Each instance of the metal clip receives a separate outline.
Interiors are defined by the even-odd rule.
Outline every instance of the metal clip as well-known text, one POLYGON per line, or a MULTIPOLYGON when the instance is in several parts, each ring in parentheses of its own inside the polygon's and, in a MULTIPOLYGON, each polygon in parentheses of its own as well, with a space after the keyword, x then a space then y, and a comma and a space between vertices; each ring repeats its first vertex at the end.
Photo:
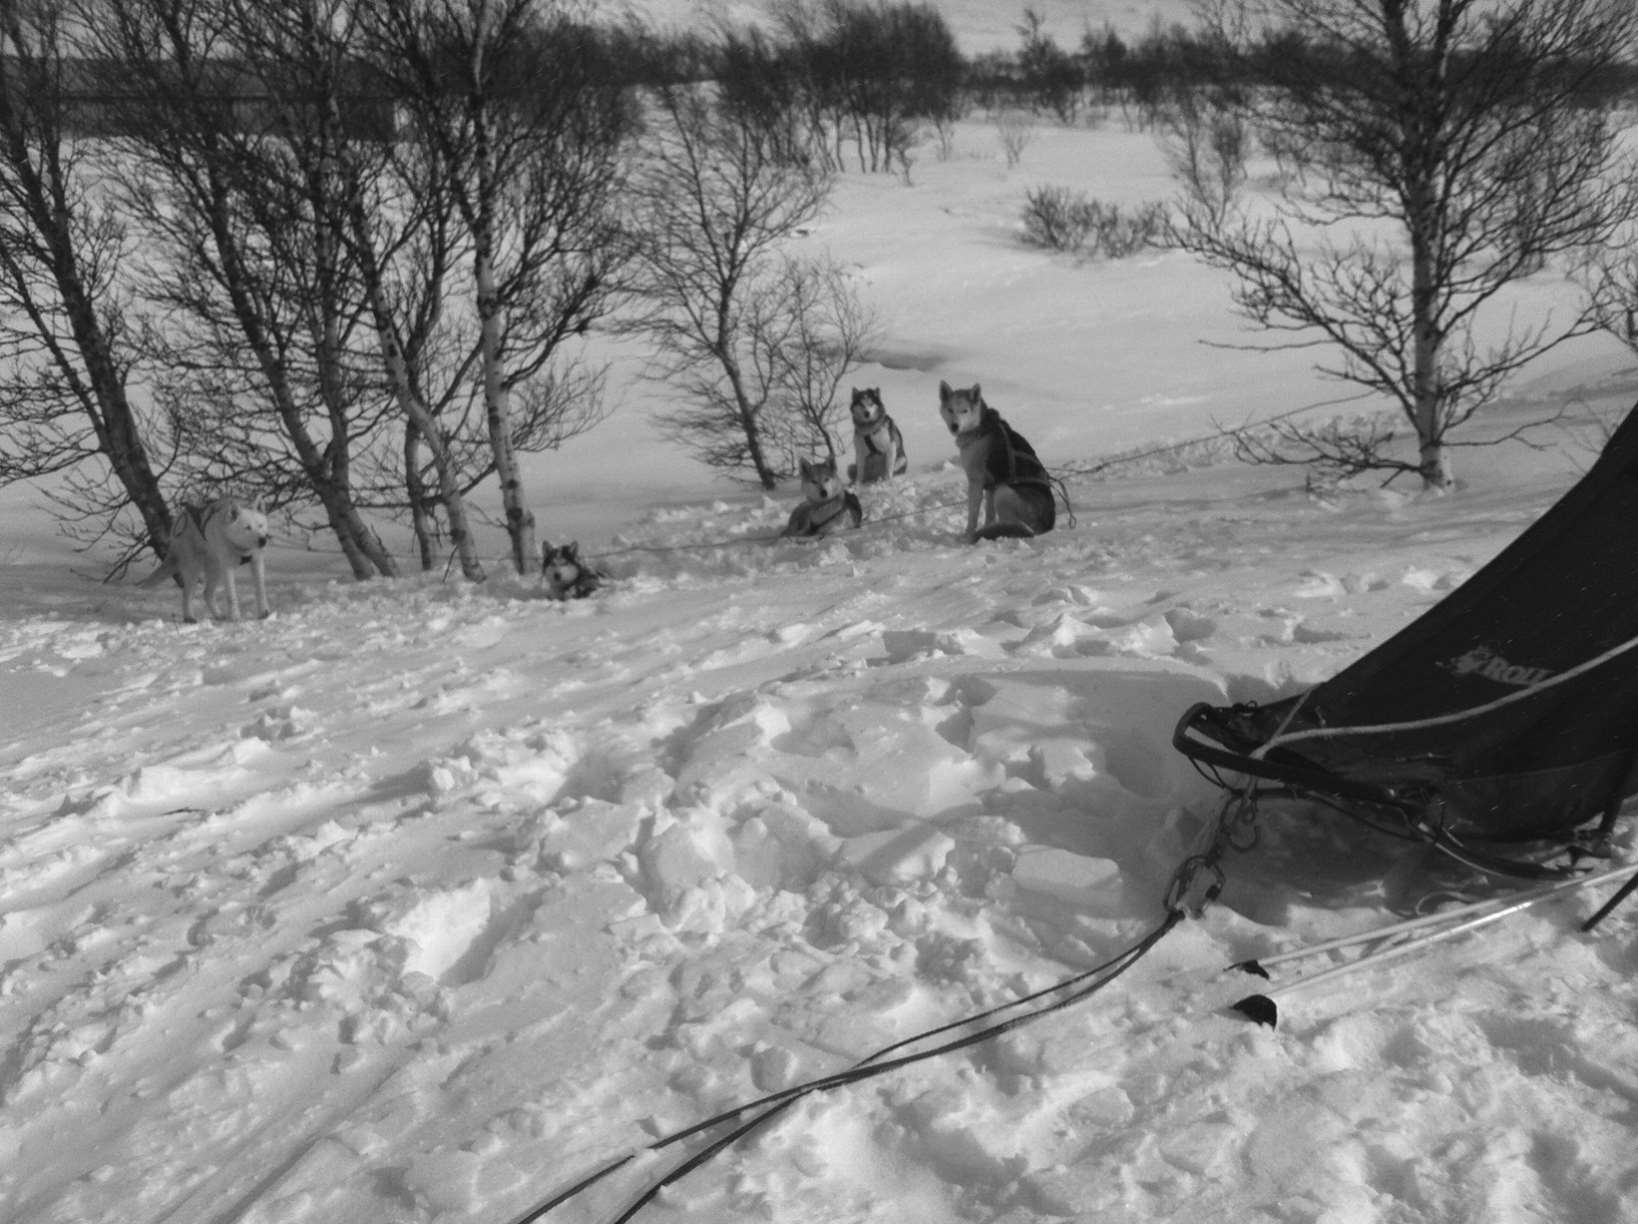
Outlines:
POLYGON ((1168 888, 1164 903, 1167 912, 1174 916, 1184 914, 1199 919, 1206 908, 1216 900, 1225 884, 1225 878, 1214 857, 1195 855, 1185 860, 1176 871, 1168 888))

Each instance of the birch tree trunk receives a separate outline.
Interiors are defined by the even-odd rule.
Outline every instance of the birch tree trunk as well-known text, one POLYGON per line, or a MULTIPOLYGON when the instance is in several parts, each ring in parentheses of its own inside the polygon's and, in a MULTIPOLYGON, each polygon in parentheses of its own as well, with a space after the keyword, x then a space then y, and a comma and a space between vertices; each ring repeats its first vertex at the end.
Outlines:
MULTIPOLYGON (((171 514, 151 460, 141 418, 128 395, 125 372, 135 355, 120 332, 118 265, 126 250, 123 229, 112 215, 99 215, 81 177, 88 170, 64 137, 65 101, 61 85, 61 65, 78 47, 74 24, 60 4, 18 5, 0 4, 0 212, 0 302, 8 321, 0 331, 0 343, 14 353, 33 352, 62 388, 62 410, 87 425, 95 447, 142 521, 150 546, 161 553, 172 529, 171 514)), ((19 362, 17 382, 0 388, 0 422, 19 421, 10 439, 21 449, 1 477, 23 477, 80 463, 86 454, 69 427, 51 411, 46 430, 32 428, 42 415, 39 384, 19 362)))

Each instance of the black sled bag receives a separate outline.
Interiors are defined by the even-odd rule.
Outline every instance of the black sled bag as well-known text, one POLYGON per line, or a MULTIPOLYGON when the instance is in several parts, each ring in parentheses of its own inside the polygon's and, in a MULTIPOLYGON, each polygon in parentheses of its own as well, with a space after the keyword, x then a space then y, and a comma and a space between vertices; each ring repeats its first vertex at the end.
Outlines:
POLYGON ((1632 409, 1584 477, 1510 545, 1425 614, 1335 676, 1296 696, 1263 705, 1194 706, 1178 722, 1174 746, 1218 778, 1224 770, 1333 803, 1347 811, 1395 815, 1435 842, 1573 840, 1576 827, 1600 817, 1606 833, 1623 801, 1638 787, 1638 412, 1632 409))

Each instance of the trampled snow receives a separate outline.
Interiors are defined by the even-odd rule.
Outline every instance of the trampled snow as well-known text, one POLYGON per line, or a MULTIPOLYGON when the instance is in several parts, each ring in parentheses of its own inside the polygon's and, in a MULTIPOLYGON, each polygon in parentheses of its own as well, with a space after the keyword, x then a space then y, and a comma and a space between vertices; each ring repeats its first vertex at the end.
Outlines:
MULTIPOLYGON (((441 575, 359 584, 288 537, 270 557, 271 621, 181 626, 174 591, 97 582, 94 559, 72 556, 25 493, 7 492, 0 582, 0 1218, 20 1224, 321 1224, 516 1219, 606 1163, 734 1105, 846 1068, 885 1045, 1023 996, 1104 962, 1155 928, 1172 874, 1213 812, 1217 794, 1169 745, 1174 722, 1193 701, 1274 697, 1330 675, 1461 583, 1571 483, 1638 386, 1628 355, 1594 340, 1561 350, 1512 389, 1502 424, 1565 412, 1543 448, 1462 451, 1463 491, 1441 499, 1363 486, 1315 500, 1296 469, 1248 468, 1165 451, 1068 484, 1075 518, 1039 541, 962 545, 963 482, 936 416, 936 381, 975 382, 1058 470, 1336 397, 1296 355, 1219 350, 1200 341, 1241 338, 1222 282, 1173 252, 1106 264, 1023 248, 1016 220, 1027 185, 1055 181, 1123 201, 1165 195, 1164 168, 1141 134, 1044 128, 1012 172, 978 120, 948 163, 925 152, 910 182, 850 177, 807 242, 844 260, 885 322, 884 363, 861 370, 905 428, 912 471, 889 489, 865 489, 866 527, 819 543, 772 542, 797 494, 745 494, 662 449, 645 417, 667 394, 618 365, 619 416, 530 471, 543 536, 578 537, 613 579, 594 599, 561 604, 506 576, 477 589, 441 575)), ((1224 894, 1100 994, 1003 1037, 799 1102, 644 1207, 640 1220, 819 1222, 1260 1221, 1312 1224, 1613 1223, 1638 1216, 1636 904, 1586 936, 1576 926, 1607 892, 1549 902, 1431 951, 1288 997, 1273 1031, 1228 1009, 1258 984, 1225 967, 1493 890, 1408 848, 1311 813, 1267 814, 1258 844, 1226 858, 1224 894)), ((689 1150, 687 1143, 637 1159, 546 1218, 607 1221, 689 1150)), ((1531 293, 1569 292, 1543 272, 1531 293)))

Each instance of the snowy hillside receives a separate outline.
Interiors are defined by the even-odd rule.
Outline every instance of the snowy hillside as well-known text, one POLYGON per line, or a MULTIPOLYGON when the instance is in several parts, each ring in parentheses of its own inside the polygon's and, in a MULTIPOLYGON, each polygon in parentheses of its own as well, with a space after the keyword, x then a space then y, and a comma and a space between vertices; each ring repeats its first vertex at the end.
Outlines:
MULTIPOLYGON (((772 541, 792 503, 719 485, 662 449, 642 420, 662 392, 617 366, 623 414, 531 470, 545 536, 584 539, 614 580, 594 599, 560 604, 504 577, 479 590, 439 576, 359 585, 288 538, 269 562, 274 618, 257 624, 180 626, 174 591, 95 582, 22 493, 6 494, 0 594, 0 1219, 25 1224, 343 1224, 517 1220, 605 1163, 739 1103, 845 1068, 893 1042, 1017 999, 1109 960, 1156 927, 1167 882, 1213 810, 1214 792, 1169 746, 1173 724, 1190 702, 1281 694, 1331 674, 1459 584, 1576 478, 1599 430, 1638 396, 1638 374, 1611 344, 1567 347, 1515 389, 1502 424, 1565 410, 1544 448, 1463 452, 1461 494, 1426 501, 1395 489, 1310 500, 1298 472, 1144 457, 1105 479, 1070 478, 1074 520, 1040 541, 961 545, 962 480, 935 413, 937 379, 976 382, 1057 468, 1333 397, 1294 354, 1223 352, 1199 341, 1237 335, 1222 283, 1171 253, 1108 266, 1043 255, 1016 242, 1016 212, 1029 182, 1064 182, 1116 200, 1163 196, 1164 173, 1143 139, 1117 131, 1046 131, 1009 174, 982 123, 972 123, 956 160, 918 165, 913 182, 850 180, 810 239, 847 261, 886 322, 889 351, 858 382, 880 386, 908 436, 912 473, 889 491, 866 490, 867 526, 820 545, 772 541)), ((1495 890, 1349 826, 1270 817, 1258 846, 1228 857, 1223 897, 1096 997, 997 1039, 799 1103, 662 1194, 640 1220, 813 1222, 1260 1221, 1322 1224, 1613 1223, 1638 1215, 1630 1130, 1638 1099, 1637 903, 1586 937, 1575 926, 1614 885, 1536 906, 1473 935, 1288 998, 1276 1031, 1227 1010, 1255 985, 1224 968, 1495 890)), ((689 1147, 634 1161, 546 1219, 610 1221, 689 1147)), ((1546 272, 1531 293, 1565 292, 1546 272)))

